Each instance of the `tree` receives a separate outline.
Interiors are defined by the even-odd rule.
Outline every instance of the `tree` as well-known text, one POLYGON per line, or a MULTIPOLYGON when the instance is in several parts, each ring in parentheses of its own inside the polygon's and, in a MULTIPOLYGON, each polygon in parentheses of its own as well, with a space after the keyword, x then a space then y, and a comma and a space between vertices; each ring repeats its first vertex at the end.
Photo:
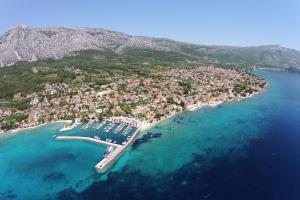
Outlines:
POLYGON ((184 101, 181 101, 180 104, 181 107, 184 108, 186 107, 184 106, 186 106, 184 101))
POLYGON ((15 125, 15 121, 11 120, 12 121, 6 121, 1 124, 1 129, 3 130, 7 130, 12 129, 15 125))
POLYGON ((174 104, 175 103, 173 97, 167 97, 167 102, 170 104, 174 104))

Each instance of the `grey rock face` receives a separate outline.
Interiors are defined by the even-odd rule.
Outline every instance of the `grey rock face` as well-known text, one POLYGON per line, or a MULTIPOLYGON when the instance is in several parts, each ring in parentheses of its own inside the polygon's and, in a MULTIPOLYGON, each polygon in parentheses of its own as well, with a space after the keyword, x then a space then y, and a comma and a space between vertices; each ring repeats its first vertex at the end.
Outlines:
POLYGON ((110 49, 119 54, 126 52, 126 48, 139 48, 163 51, 172 51, 190 56, 196 58, 208 58, 222 62, 235 63, 242 63, 252 65, 258 65, 287 68, 291 67, 296 68, 300 68, 300 52, 295 50, 289 49, 276 45, 249 47, 212 46, 191 44, 165 39, 126 35, 128 34, 97 28, 68 28, 62 27, 34 28, 23 25, 18 25, 0 36, 0 66, 5 66, 13 64, 19 61, 31 61, 50 58, 54 59, 58 59, 68 55, 72 55, 76 51, 89 49, 98 50, 110 49))
POLYGON ((119 52, 128 47, 138 47, 149 48, 157 50, 170 50, 167 46, 153 38, 133 36, 118 32, 110 31, 102 29, 82 28, 65 28, 61 27, 53 28, 34 28, 23 25, 18 25, 8 31, 0 37, 0 64, 1 66, 13 64, 18 61, 31 61, 48 58, 59 59, 76 51, 90 49, 101 50, 105 48, 113 49, 114 51, 119 52))

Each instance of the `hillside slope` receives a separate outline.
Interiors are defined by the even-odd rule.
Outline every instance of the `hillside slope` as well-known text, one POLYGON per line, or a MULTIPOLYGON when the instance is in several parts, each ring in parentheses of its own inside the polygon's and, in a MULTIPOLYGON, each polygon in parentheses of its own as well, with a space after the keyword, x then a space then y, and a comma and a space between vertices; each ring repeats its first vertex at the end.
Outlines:
POLYGON ((267 46, 247 47, 216 46, 198 45, 174 41, 167 39, 156 38, 137 36, 133 36, 123 33, 97 28, 70 28, 60 27, 38 28, 29 27, 25 25, 18 25, 0 36, 0 66, 5 66, 13 64, 19 61, 33 61, 47 59, 59 59, 65 56, 73 55, 82 50, 96 50, 103 52, 109 50, 119 55, 124 54, 130 49, 154 50, 164 52, 174 52, 198 59, 208 59, 217 61, 223 63, 241 63, 249 65, 256 65, 268 67, 300 68, 300 52, 295 50, 285 48, 280 46, 272 45, 267 46))

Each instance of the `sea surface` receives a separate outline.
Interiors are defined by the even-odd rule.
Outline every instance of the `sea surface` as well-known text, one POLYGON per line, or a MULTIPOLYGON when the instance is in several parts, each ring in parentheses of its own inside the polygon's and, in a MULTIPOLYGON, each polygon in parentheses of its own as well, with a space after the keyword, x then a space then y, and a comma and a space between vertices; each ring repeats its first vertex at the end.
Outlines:
MULTIPOLYGON (((289 72, 260 70, 254 72, 267 79, 268 83, 265 93, 241 102, 224 104, 213 108, 202 108, 193 112, 186 112, 169 119, 146 131, 139 134, 139 138, 143 138, 142 142, 134 148, 129 148, 107 174, 100 175, 95 172, 94 166, 102 157, 107 147, 101 145, 78 141, 55 141, 51 136, 59 134, 58 130, 64 126, 63 124, 52 124, 12 135, 0 137, 0 200, 13 199, 57 199, 62 200, 85 199, 158 199, 239 200, 300 200, 300 74, 289 72), (150 137, 148 132, 159 133, 156 137, 150 137)), ((77 128, 70 132, 84 134, 89 134, 90 130, 77 128)))

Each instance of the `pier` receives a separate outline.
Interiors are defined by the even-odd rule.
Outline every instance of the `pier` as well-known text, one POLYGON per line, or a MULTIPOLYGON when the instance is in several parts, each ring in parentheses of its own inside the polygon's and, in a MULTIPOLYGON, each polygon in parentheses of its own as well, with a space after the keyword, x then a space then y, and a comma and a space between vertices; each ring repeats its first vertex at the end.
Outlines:
POLYGON ((112 152, 98 163, 95 167, 99 173, 105 173, 106 171, 113 163, 127 148, 130 145, 137 135, 139 131, 139 129, 137 129, 133 134, 131 138, 127 141, 127 143, 123 146, 118 147, 112 152))

